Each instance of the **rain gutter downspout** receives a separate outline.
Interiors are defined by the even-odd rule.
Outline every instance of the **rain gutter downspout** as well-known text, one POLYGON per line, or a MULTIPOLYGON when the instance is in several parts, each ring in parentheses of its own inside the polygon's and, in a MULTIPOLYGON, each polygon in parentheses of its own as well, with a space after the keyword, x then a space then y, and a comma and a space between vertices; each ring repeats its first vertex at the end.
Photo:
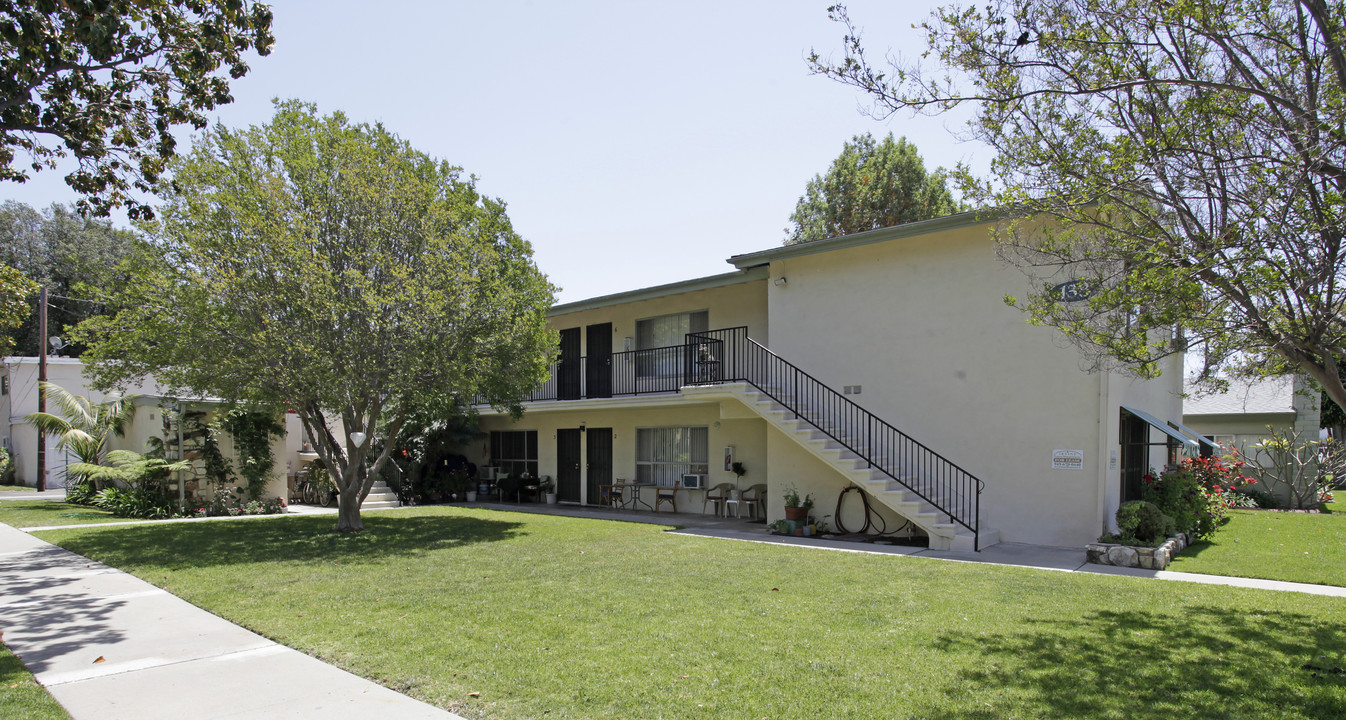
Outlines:
POLYGON ((1107 492, 1110 476, 1110 459, 1109 451, 1111 450, 1109 412, 1111 372, 1101 372, 1099 392, 1099 422, 1097 462, 1098 468, 1098 479, 1096 487, 1096 516, 1101 525, 1100 535, 1111 531, 1111 524, 1107 515, 1107 492))
MULTIPOLYGON (((185 409, 183 401, 179 398, 178 403, 177 434, 178 460, 181 461, 185 459, 184 439, 182 422, 185 415, 185 409)), ((185 515, 186 511, 185 496, 185 469, 178 469, 178 483, 180 507, 180 512, 185 515)))

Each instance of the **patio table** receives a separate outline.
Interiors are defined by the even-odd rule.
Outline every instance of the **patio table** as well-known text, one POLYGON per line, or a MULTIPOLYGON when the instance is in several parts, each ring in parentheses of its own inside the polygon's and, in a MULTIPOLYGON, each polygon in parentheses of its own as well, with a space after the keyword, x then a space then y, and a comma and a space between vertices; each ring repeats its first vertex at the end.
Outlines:
POLYGON ((637 503, 642 504, 649 510, 653 511, 655 509, 647 502, 642 500, 640 496, 640 492, 642 488, 653 487, 657 487, 657 483, 626 483, 622 484, 614 485, 615 488, 631 488, 631 493, 630 498, 627 504, 630 509, 635 510, 637 503))

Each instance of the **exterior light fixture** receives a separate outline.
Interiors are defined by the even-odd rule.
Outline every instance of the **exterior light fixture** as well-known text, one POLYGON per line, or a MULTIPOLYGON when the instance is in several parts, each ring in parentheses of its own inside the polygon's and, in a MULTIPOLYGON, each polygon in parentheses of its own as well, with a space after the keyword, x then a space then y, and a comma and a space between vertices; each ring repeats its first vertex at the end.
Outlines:
POLYGON ((787 280, 785 276, 780 276, 774 280, 774 285, 778 287, 782 287, 787 284, 787 280))
POLYGON ((357 448, 363 446, 368 436, 363 432, 357 431, 349 434, 349 438, 352 444, 357 448))

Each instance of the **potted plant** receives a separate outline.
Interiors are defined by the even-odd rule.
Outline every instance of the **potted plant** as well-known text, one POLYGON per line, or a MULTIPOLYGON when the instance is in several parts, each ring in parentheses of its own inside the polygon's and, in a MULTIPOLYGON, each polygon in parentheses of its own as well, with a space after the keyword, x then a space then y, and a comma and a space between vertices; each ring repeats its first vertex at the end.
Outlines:
POLYGON ((811 492, 801 497, 796 488, 792 486, 786 492, 784 496, 786 520, 801 522, 806 520, 809 512, 813 506, 813 500, 811 492))
POLYGON ((742 477, 746 474, 746 469, 742 463, 736 461, 731 464, 731 471, 736 475, 737 479, 741 481, 742 477))
POLYGON ((543 476, 539 486, 545 497, 546 504, 553 505, 557 503, 557 495, 555 491, 555 482, 548 476, 543 476))

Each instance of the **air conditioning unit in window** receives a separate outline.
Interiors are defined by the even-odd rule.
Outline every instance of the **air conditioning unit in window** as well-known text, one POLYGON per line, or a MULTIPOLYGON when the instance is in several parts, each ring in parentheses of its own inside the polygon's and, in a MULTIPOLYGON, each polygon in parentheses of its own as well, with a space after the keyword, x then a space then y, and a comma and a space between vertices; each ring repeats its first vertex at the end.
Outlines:
POLYGON ((706 476, 699 474, 682 474, 681 479, 682 487, 688 489, 704 489, 706 476))

